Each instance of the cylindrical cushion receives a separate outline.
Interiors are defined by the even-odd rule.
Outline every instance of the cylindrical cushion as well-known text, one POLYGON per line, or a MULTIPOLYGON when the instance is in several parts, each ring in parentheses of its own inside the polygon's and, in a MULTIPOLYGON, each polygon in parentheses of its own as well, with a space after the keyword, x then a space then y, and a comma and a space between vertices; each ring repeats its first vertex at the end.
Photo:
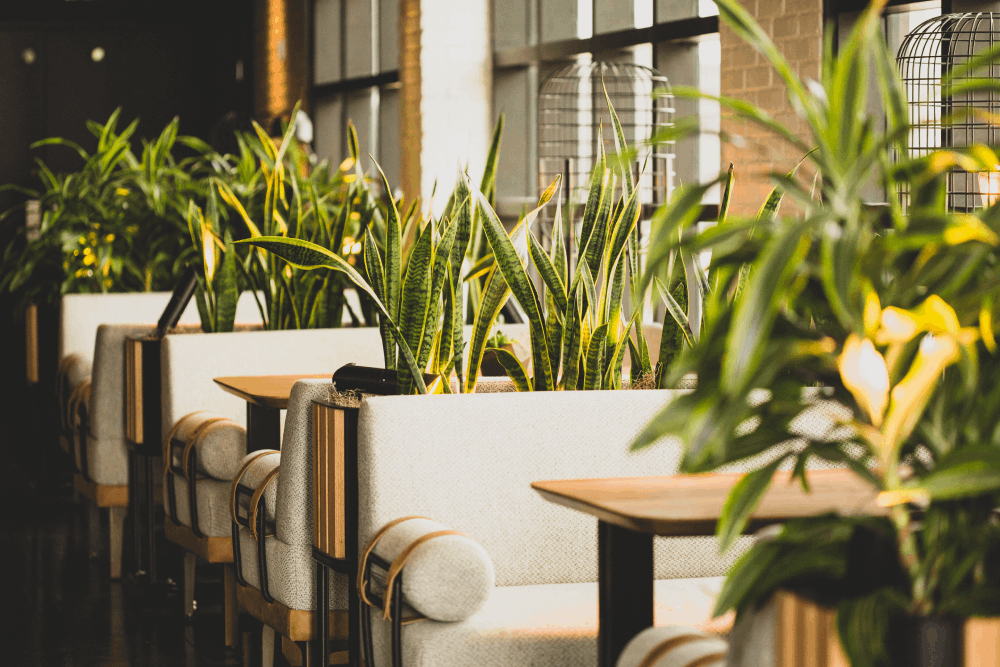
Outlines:
MULTIPOLYGON (((280 466, 281 458, 280 452, 274 452, 255 458, 238 483, 250 489, 256 490, 270 475, 274 470, 280 466)), ((276 517, 276 501, 279 472, 272 477, 263 493, 264 503, 265 521, 273 522, 276 517)), ((250 512, 251 495, 239 494, 238 499, 240 507, 243 512, 250 512)), ((237 474, 242 465, 260 452, 254 452, 246 456, 237 468, 237 474)), ((233 480, 234 485, 238 480, 233 480)))
POLYGON ((627 644, 616 663, 616 667, 707 667, 724 667, 728 648, 727 642, 719 638, 707 635, 693 628, 682 626, 649 627, 637 635, 627 644))
POLYGON ((57 388, 63 428, 71 427, 73 418, 70 403, 74 390, 85 380, 90 379, 92 372, 92 363, 89 358, 81 354, 71 354, 61 360, 58 371, 57 388))
MULTIPOLYGON (((443 535, 426 541, 415 549, 401 570, 403 601, 417 612, 433 620, 450 622, 461 621, 475 614, 488 600, 495 583, 495 575, 492 561, 485 549, 475 541, 465 535, 443 535)), ((449 527, 430 519, 414 518, 402 522, 389 529, 375 546, 372 552, 391 564, 412 543, 425 534, 449 529, 449 527)))
MULTIPOLYGON (((246 429, 229 419, 220 419, 218 415, 205 411, 201 411, 186 416, 177 424, 173 433, 173 439, 186 443, 188 439, 197 429, 202 428, 195 443, 197 473, 223 481, 231 481, 240 469, 242 460, 246 454, 246 429), (214 419, 220 420, 209 424, 204 423, 214 419)), ((183 467, 183 463, 180 458, 183 451, 180 447, 172 449, 174 464, 183 467)))

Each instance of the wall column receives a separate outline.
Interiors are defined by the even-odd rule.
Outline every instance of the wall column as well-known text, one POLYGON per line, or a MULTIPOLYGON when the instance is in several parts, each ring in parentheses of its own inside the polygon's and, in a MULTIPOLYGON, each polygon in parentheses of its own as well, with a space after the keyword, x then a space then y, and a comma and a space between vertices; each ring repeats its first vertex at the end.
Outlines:
MULTIPOLYGON (((755 214, 773 187, 768 178, 770 172, 788 173, 803 156, 796 149, 774 139, 771 134, 748 123, 735 120, 724 108, 722 114, 722 130, 730 135, 730 141, 722 145, 722 168, 726 169, 731 161, 735 165, 736 177, 731 215, 750 216, 755 214)), ((721 61, 721 94, 742 99, 759 107, 811 144, 807 124, 796 114, 788 100, 784 83, 766 60, 724 25, 720 23, 721 61)), ((799 77, 820 80, 823 16, 822 0, 740 0, 742 4, 772 38, 799 77)))
POLYGON ((402 85, 400 111, 401 178, 406 198, 420 196, 426 207, 436 178, 438 185, 434 211, 440 211, 457 178, 459 165, 467 166, 476 183, 483 168, 492 130, 492 43, 490 31, 490 8, 488 0, 403 0, 400 4, 400 77, 402 85))

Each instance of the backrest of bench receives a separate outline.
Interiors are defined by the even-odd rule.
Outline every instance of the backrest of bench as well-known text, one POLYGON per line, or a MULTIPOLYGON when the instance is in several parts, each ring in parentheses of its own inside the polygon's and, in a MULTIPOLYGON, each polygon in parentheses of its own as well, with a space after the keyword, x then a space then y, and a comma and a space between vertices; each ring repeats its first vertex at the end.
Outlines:
POLYGON ((164 337, 161 348, 162 425, 164 438, 178 419, 194 411, 208 410, 230 418, 242 425, 246 425, 246 401, 224 391, 212 380, 216 377, 227 376, 322 374, 332 377, 335 370, 348 363, 382 367, 384 362, 379 331, 376 327, 273 331, 256 331, 210 334, 172 334, 164 337))
MULTIPOLYGON (((633 438, 680 392, 672 390, 519 393, 369 398, 360 408, 358 432, 359 507, 359 545, 365 545, 377 529, 396 517, 415 515, 430 517, 465 533, 482 544, 494 561, 498 586, 596 581, 596 522, 592 517, 543 500, 529 485, 540 480, 651 476, 676 474, 682 449, 678 441, 668 438, 638 453, 628 451, 633 438)), ((657 538, 656 573, 661 578, 723 575, 733 556, 721 559, 713 537, 699 538, 657 538)))
MULTIPOLYGON (((148 292, 144 293, 101 294, 67 294, 62 297, 60 307, 60 320, 59 355, 61 359, 70 354, 77 353, 89 357, 94 353, 98 327, 102 324, 156 324, 171 298, 170 292, 148 292)), ((197 325, 200 321, 193 298, 182 315, 181 323, 197 325)))

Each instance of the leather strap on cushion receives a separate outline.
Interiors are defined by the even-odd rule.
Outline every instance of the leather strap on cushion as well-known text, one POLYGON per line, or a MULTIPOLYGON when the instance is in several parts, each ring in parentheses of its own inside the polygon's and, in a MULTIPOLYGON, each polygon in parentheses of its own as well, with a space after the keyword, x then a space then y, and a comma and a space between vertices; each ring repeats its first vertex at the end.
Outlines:
MULTIPOLYGON (((635 667, 654 667, 659 660, 679 647, 710 638, 706 635, 692 629, 690 633, 668 638, 656 645, 637 663, 635 667)), ((703 667, 721 660, 725 659, 726 655, 724 651, 713 650, 709 648, 710 652, 695 657, 679 667, 703 667)))
POLYGON ((232 423, 232 420, 224 417, 214 417, 206 420, 197 426, 194 430, 188 437, 183 451, 181 460, 184 477, 189 480, 192 479, 192 471, 189 470, 189 456, 191 448, 197 443, 202 435, 207 431, 209 426, 222 422, 228 422, 232 423))
POLYGON ((359 598, 369 606, 374 606, 367 598, 365 591, 365 585, 364 574, 369 556, 381 538, 393 527, 408 520, 415 519, 428 519, 428 517, 418 516, 415 515, 398 518, 384 525, 371 539, 365 549, 359 562, 359 567, 357 579, 356 578, 359 598))
MULTIPOLYGON (((428 533, 415 540, 397 556, 389 568, 384 597, 385 602, 383 610, 383 619, 390 619, 390 607, 389 600, 392 594, 392 589, 398 575, 402 568, 418 547, 430 540, 442 536, 452 535, 465 536, 462 532, 449 529, 428 533)), ((421 619, 419 618, 407 619, 412 622, 421 619)))
POLYGON ((267 474, 255 490, 250 503, 249 521, 251 534, 255 539, 259 539, 256 529, 258 507, 260 499, 269 483, 275 478, 280 471, 280 464, 267 474))
POLYGON ((237 523, 237 492, 238 486, 244 475, 253 463, 262 457, 270 454, 281 453, 277 450, 262 450, 258 452, 243 465, 234 479, 232 483, 230 501, 231 514, 233 522, 237 523))
POLYGON ((75 423, 75 417, 77 409, 80 403, 89 399, 91 381, 86 379, 78 383, 71 393, 67 403, 66 416, 66 423, 72 428, 75 423))
POLYGON ((196 411, 183 416, 174 424, 163 443, 163 456, 164 470, 165 474, 169 473, 171 459, 170 444, 178 431, 185 421, 204 411, 196 411))

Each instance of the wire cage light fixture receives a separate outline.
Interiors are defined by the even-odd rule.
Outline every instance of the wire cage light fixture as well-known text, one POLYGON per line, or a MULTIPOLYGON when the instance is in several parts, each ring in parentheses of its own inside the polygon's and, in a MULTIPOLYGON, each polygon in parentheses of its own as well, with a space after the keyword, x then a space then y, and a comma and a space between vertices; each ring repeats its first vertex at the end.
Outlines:
MULTIPOLYGON (((975 56, 1000 43, 1000 13, 967 13, 943 15, 924 22, 912 30, 904 39, 897 54, 896 60, 908 99, 910 129, 908 139, 909 157, 919 157, 940 149, 962 149, 979 143, 995 149, 1000 145, 1000 127, 992 122, 1000 113, 1000 94, 993 91, 949 92, 942 85, 943 77, 951 76, 954 85, 973 79, 1000 78, 1000 64, 991 64, 972 71, 955 73, 975 56)), ((1000 171, 970 173, 956 168, 947 175, 947 206, 950 211, 966 212, 990 206, 1000 197, 1000 171)), ((900 192, 902 205, 907 205, 909 192, 904 187, 900 192)))
POLYGON ((590 175, 599 154, 599 141, 603 141, 606 152, 615 153, 615 137, 604 92, 605 88, 619 118, 627 144, 640 150, 632 170, 643 206, 642 220, 648 219, 652 211, 667 200, 674 184, 672 143, 650 147, 648 143, 658 132, 673 125, 673 99, 666 76, 650 68, 630 63, 595 61, 570 64, 552 73, 541 82, 538 98, 538 124, 539 192, 543 191, 559 174, 564 178, 562 199, 565 209, 572 215, 572 208, 586 204, 590 175))

